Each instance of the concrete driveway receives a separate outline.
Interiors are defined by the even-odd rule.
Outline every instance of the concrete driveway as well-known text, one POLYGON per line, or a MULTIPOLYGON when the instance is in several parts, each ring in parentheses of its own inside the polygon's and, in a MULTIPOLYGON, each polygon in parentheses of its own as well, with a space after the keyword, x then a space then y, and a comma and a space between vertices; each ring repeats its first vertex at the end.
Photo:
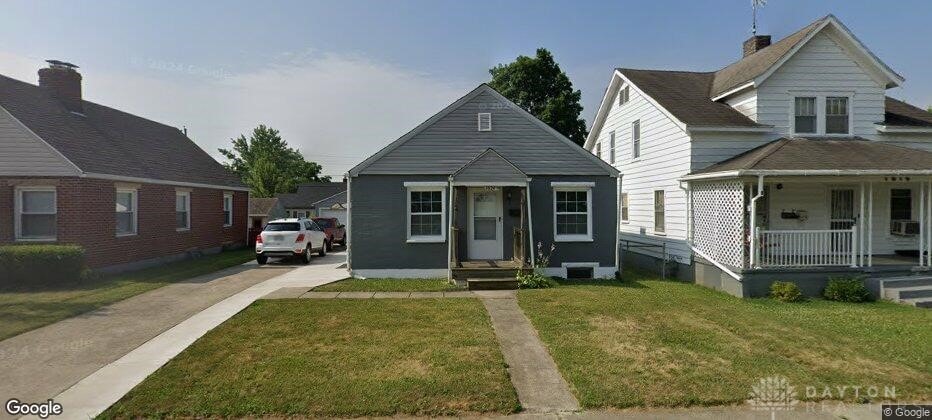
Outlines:
MULTIPOLYGON (((226 308, 244 307, 268 291, 290 285, 300 285, 338 280, 347 277, 345 269, 345 252, 336 252, 322 258, 317 256, 309 266, 296 265, 286 260, 276 261, 261 267, 254 262, 173 284, 135 296, 106 307, 33 330, 0 342, 0 372, 4 373, 0 386, 0 399, 16 398, 25 402, 38 402, 58 395, 130 354, 144 348, 157 339, 200 315, 208 313, 211 321, 218 324, 239 311, 210 311, 232 299, 236 305, 226 308)), ((192 342, 210 329, 188 328, 185 338, 192 342)), ((66 413, 75 414, 68 405, 64 405, 66 413)), ((0 411, 0 417, 6 416, 5 411, 0 411)), ((163 357, 150 358, 161 361, 163 357)))

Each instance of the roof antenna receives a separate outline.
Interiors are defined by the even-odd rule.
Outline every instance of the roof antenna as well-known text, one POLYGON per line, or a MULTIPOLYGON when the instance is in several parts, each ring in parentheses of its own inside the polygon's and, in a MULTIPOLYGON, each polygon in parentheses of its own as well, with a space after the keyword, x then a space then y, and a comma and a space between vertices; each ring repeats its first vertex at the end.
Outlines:
POLYGON ((188 131, 186 125, 183 125, 183 130, 182 130, 184 135, 187 137, 188 133, 188 131))
POLYGON ((752 35, 757 35, 757 13, 758 9, 763 7, 766 3, 766 0, 752 0, 752 35))

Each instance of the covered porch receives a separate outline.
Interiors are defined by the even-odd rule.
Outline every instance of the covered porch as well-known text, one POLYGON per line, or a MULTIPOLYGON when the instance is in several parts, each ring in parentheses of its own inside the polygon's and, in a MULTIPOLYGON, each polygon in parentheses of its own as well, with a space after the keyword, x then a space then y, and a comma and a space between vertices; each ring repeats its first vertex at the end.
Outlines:
POLYGON ((809 270, 821 268, 848 268, 867 273, 886 267, 911 271, 928 269, 932 262, 932 153, 861 139, 782 139, 682 178, 688 185, 688 195, 690 243, 696 254, 738 278, 744 273, 759 270, 809 270))

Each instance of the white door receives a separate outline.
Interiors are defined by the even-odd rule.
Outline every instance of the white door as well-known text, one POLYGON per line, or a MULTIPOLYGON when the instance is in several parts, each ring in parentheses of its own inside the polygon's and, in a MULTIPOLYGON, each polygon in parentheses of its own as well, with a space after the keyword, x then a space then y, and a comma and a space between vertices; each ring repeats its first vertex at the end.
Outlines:
POLYGON ((467 254, 469 259, 476 260, 499 260, 503 259, 502 208, 502 188, 470 188, 468 192, 468 233, 467 254))

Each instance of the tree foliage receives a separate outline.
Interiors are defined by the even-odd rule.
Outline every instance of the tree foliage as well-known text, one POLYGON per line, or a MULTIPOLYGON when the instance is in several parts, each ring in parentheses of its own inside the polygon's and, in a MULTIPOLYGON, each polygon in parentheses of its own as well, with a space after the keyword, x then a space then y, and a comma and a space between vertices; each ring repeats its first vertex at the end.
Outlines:
POLYGON ((282 139, 278 131, 264 125, 258 125, 248 138, 244 135, 232 140, 232 150, 218 149, 229 161, 223 165, 239 176, 243 182, 251 187, 251 194, 256 197, 272 197, 282 193, 294 192, 300 183, 315 181, 330 181, 330 176, 320 176, 322 168, 318 163, 307 161, 299 151, 289 147, 286 141, 282 139))
POLYGON ((580 103, 581 91, 573 89, 573 85, 566 74, 555 61, 548 49, 538 48, 534 58, 521 55, 508 65, 500 64, 489 70, 492 79, 489 85, 503 95, 579 145, 584 144, 587 133, 585 121, 580 116, 583 108, 580 103))

